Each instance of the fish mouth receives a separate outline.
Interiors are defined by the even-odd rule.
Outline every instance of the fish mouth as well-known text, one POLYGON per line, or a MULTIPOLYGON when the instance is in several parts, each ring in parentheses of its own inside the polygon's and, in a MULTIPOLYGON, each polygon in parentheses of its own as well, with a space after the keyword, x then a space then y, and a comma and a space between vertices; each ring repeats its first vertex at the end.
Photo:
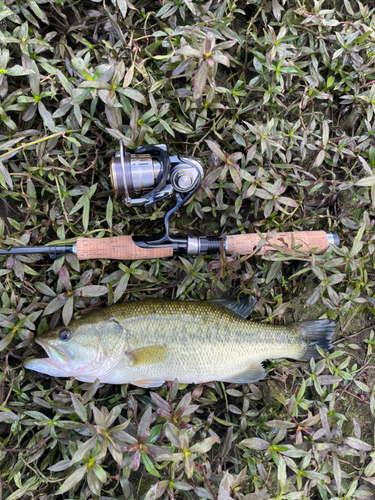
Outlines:
POLYGON ((69 358, 65 352, 58 348, 50 345, 47 341, 41 338, 35 338, 35 342, 42 347, 47 355, 47 358, 42 358, 25 360, 24 364, 25 366, 38 363, 43 364, 48 364, 53 367, 61 369, 67 366, 69 361, 69 358))

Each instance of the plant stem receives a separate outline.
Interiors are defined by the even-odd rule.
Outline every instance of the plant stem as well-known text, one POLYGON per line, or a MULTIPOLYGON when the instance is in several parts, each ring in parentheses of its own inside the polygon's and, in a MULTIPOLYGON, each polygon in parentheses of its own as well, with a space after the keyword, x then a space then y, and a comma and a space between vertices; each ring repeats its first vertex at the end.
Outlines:
POLYGON ((51 139, 60 136, 64 135, 66 133, 71 133, 80 132, 80 128, 76 130, 67 130, 58 132, 48 136, 45 136, 39 139, 32 141, 28 143, 23 143, 19 146, 11 150, 4 154, 0 155, 0 160, 8 156, 13 153, 24 149, 32 145, 34 145, 51 139))

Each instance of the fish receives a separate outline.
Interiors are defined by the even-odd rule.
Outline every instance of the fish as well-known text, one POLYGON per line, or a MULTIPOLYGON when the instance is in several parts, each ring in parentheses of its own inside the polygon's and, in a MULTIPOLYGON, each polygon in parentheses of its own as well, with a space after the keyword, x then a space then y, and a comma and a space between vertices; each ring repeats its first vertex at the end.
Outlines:
POLYGON ((118 384, 130 384, 140 387, 158 387, 167 382, 198 384, 213 382, 244 383, 256 382, 266 376, 263 361, 284 358, 299 360, 319 359, 318 346, 325 352, 333 351, 332 339, 337 322, 327 319, 297 322, 286 326, 273 325, 247 319, 256 305, 256 300, 249 295, 238 300, 226 299, 206 301, 163 300, 159 299, 132 301, 95 310, 71 321, 68 327, 58 327, 35 340, 46 352, 48 358, 26 359, 23 365, 28 369, 56 377, 73 377, 79 381, 94 382, 97 378, 101 383, 118 384))

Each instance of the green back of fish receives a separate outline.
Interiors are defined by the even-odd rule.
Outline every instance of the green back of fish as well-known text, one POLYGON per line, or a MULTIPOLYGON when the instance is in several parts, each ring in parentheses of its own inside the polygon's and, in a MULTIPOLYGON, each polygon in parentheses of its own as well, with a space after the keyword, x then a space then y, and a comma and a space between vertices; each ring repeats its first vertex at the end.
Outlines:
POLYGON ((287 355, 286 346, 290 350, 293 343, 300 352, 302 343, 302 339, 298 329, 270 325, 246 320, 228 308, 209 302, 147 300, 129 302, 108 307, 83 316, 79 321, 98 326, 103 333, 115 330, 109 326, 113 322, 117 322, 122 328, 130 344, 135 348, 139 348, 145 345, 165 345, 183 348, 188 351, 199 348, 219 345, 223 347, 235 344, 253 348, 258 352, 260 357, 266 355, 271 358, 287 355))

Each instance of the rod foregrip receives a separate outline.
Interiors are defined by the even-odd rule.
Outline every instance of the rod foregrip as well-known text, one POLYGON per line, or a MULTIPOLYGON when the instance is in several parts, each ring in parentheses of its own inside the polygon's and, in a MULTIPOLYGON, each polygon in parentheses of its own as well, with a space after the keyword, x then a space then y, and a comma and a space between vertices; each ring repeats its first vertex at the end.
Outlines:
MULTIPOLYGON (((271 245, 275 245, 291 250, 292 248, 292 236, 294 239, 294 243, 295 247, 299 247, 298 250, 308 252, 312 249, 316 249, 316 253, 323 253, 328 249, 329 243, 336 243, 336 233, 328 233, 324 231, 299 231, 297 232, 280 232, 275 237, 268 239, 269 243, 264 244, 256 253, 258 255, 263 255, 270 252, 274 252, 277 250, 271 245)), ((243 234, 227 236, 227 253, 232 254, 249 255, 255 250, 261 238, 258 234, 243 234)), ((262 234, 262 237, 266 238, 267 234, 262 234)))
POLYGON ((94 259, 107 259, 130 260, 147 259, 169 257, 173 256, 173 246, 169 247, 165 246, 157 248, 142 248, 136 245, 130 236, 118 236, 110 238, 78 238, 76 244, 76 253, 79 260, 94 259))

